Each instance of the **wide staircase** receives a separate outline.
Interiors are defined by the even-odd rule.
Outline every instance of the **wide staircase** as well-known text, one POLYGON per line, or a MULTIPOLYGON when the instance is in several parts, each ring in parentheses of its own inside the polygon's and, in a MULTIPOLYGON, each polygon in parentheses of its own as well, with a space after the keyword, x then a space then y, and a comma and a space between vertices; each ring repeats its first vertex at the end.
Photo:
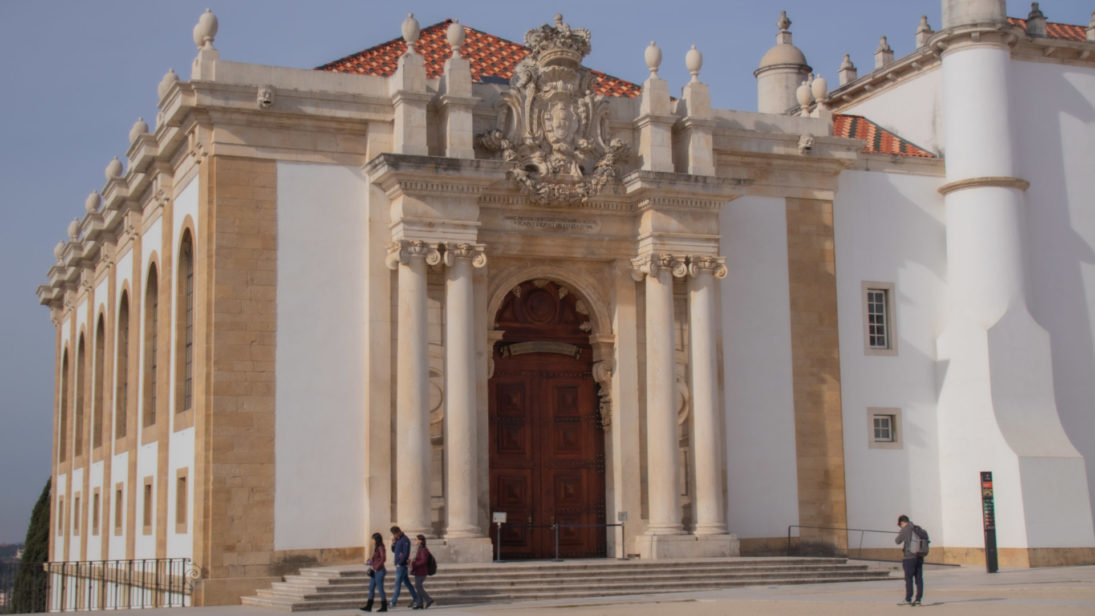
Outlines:
MULTIPOLYGON (((426 588, 438 605, 524 601, 674 592, 693 592, 738 586, 799 584, 877 580, 889 578, 894 567, 851 563, 842 558, 770 558, 764 557, 691 560, 572 560, 564 562, 536 561, 478 564, 440 564, 438 573, 427 580, 426 588)), ((252 597, 242 597, 243 604, 287 611, 309 611, 356 608, 366 601, 369 581, 364 565, 351 566, 306 568, 252 597)), ((385 581, 387 595, 390 600, 395 571, 390 569, 385 581)), ((404 588, 400 594, 401 606, 409 605, 410 593, 404 588)))

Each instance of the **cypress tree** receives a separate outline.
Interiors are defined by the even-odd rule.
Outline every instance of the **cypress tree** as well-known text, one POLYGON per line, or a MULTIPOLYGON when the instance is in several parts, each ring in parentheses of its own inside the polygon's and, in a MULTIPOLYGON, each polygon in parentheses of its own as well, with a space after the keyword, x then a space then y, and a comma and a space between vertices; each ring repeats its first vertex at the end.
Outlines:
POLYGON ((48 561, 50 522, 51 478, 46 484, 33 510, 25 541, 24 550, 17 575, 14 582, 11 609, 12 613, 44 612, 46 608, 47 590, 47 576, 41 565, 48 561))

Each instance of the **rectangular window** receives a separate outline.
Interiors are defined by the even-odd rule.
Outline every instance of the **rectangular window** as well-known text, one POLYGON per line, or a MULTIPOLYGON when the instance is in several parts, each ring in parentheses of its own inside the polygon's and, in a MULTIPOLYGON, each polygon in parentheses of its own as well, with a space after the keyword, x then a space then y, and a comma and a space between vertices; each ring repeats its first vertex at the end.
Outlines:
POLYGON ((57 512, 57 532, 58 536, 63 536, 65 527, 64 519, 65 519, 64 497, 58 497, 57 512))
POLYGON ((154 497, 153 484, 153 478, 151 476, 144 478, 143 501, 143 509, 142 530, 143 534, 148 535, 152 533, 153 527, 153 501, 154 497))
POLYGON ((79 526, 80 522, 80 513, 81 499, 78 493, 74 498, 74 506, 72 515, 73 531, 73 535, 80 535, 80 530, 79 526))
POLYGON ((862 287, 864 318, 864 343, 866 355, 896 355, 893 301, 893 283, 863 282, 862 287))
POLYGON ((868 420, 868 444, 870 448, 885 449, 902 449, 901 436, 901 410, 897 408, 869 408, 867 416, 868 420))
POLYGON ((91 526, 91 535, 97 536, 99 533, 101 497, 99 488, 95 488, 93 491, 93 499, 91 517, 92 521, 91 526))
POLYGON ((116 486, 114 512, 114 532, 115 536, 121 536, 123 531, 124 493, 124 484, 119 482, 116 486))
POLYGON ((188 509, 188 485, 187 468, 182 468, 177 471, 176 490, 176 517, 175 521, 176 525, 176 533, 187 533, 188 509))

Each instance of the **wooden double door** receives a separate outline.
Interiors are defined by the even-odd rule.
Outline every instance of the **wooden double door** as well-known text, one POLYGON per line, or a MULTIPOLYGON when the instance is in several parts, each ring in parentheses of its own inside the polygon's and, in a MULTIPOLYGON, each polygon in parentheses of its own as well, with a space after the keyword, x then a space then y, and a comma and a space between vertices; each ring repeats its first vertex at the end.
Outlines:
MULTIPOLYGON (((526 321, 525 328, 515 327, 525 340, 504 340, 494 348, 494 371, 490 383, 489 415, 491 510, 508 514, 501 533, 501 554, 503 559, 550 558, 555 555, 555 533, 551 526, 558 523, 558 550, 561 558, 605 556, 606 547, 605 508, 604 433, 598 409, 589 344, 573 344, 589 334, 570 337, 552 327, 530 328, 526 321), (554 331, 556 340, 527 340, 538 335, 551 338, 554 331)), ((536 288, 520 299, 535 300, 536 288)), ((498 542, 497 529, 492 527, 492 541, 498 542)))

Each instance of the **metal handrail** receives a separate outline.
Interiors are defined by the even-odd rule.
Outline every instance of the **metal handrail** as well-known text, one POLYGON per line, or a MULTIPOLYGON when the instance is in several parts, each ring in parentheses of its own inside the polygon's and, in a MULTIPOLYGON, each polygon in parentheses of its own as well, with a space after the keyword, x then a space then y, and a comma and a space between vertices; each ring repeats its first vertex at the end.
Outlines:
MULTIPOLYGON (((552 529, 554 534, 554 557, 551 561, 558 562, 564 561, 559 556, 559 528, 600 528, 621 527, 621 533, 620 540, 622 545, 624 538, 624 523, 584 524, 566 524, 554 523, 546 525, 523 524, 519 522, 502 522, 496 523, 497 529, 496 552, 496 557, 495 562, 502 562, 501 557, 501 527, 504 525, 518 525, 528 528, 552 529)), ((626 556, 619 560, 627 560, 626 556)))
POLYGON ((889 531, 869 529, 864 529, 837 527, 828 527, 797 525, 789 525, 787 532, 786 555, 791 556, 792 529, 796 528, 800 529, 837 531, 848 532, 860 532, 859 545, 856 549, 862 551, 862 545, 864 533, 875 533, 897 535, 898 531, 889 531))
POLYGON ((49 605, 49 611, 130 609, 164 607, 188 607, 195 571, 189 558, 143 559, 48 562, 41 564, 41 569, 47 577, 49 605))

